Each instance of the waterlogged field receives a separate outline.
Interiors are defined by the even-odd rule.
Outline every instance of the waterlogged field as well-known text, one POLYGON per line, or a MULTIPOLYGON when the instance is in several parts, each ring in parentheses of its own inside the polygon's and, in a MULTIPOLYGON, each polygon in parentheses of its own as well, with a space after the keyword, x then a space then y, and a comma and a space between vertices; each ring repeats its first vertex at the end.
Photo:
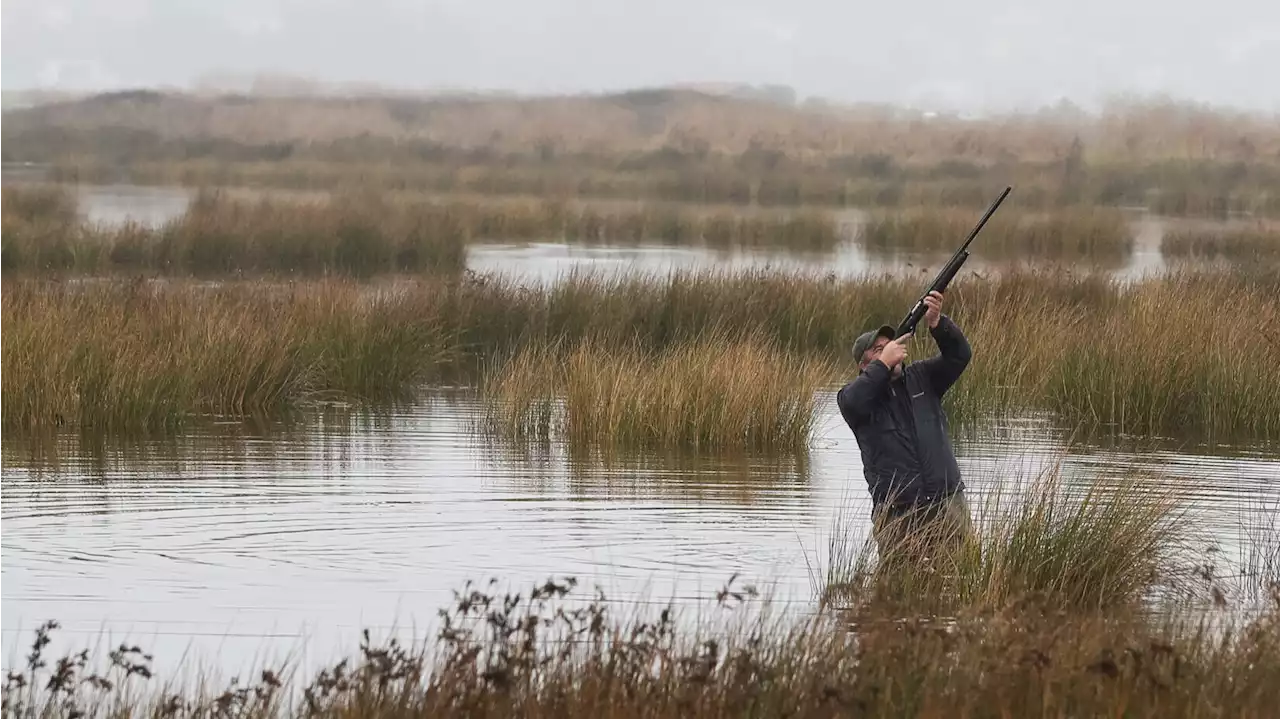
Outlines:
MULTIPOLYGON (((138 204, 116 191, 11 195, 6 186, 3 304, 3 636, 6 712, 145 711, 163 715, 648 715, 899 715, 1081 713, 1147 716, 1262 715, 1280 699, 1280 483, 1280 276, 1268 261, 1274 230, 1264 223, 1180 223, 1116 210, 1016 208, 994 224, 948 296, 948 311, 971 340, 975 359, 946 402, 979 533, 971 546, 908 571, 879 572, 858 448, 834 407, 835 390, 854 375, 848 344, 867 325, 897 321, 975 216, 951 208, 722 214, 722 208, 496 199, 419 202, 410 197, 179 195, 138 204), (46 647, 34 632, 47 619, 59 620, 46 647)), ((911 346, 915 360, 935 351, 923 332, 911 346)))

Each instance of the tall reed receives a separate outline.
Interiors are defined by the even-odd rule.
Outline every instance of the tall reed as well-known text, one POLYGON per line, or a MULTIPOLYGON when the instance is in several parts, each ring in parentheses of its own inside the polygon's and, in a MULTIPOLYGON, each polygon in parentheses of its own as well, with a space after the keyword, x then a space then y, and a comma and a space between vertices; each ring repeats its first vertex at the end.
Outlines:
POLYGON ((65 424, 103 429, 133 429, 172 425, 193 413, 242 415, 273 410, 298 400, 337 396, 376 398, 402 396, 432 372, 449 346, 438 325, 416 322, 413 304, 402 294, 369 295, 347 285, 324 283, 292 288, 253 287, 153 286, 142 282, 83 286, 6 281, 3 294, 4 426, 27 428, 65 424))
POLYGON ((832 373, 831 366, 819 360, 787 355, 760 338, 737 339, 712 336, 653 354, 636 349, 610 350, 588 342, 564 353, 548 347, 535 347, 516 356, 484 381, 493 406, 490 425, 503 434, 519 438, 561 435, 572 444, 641 447, 689 446, 709 448, 795 450, 806 448, 818 414, 815 392, 832 373))
POLYGON ((967 477, 971 490, 981 487, 982 503, 969 508, 977 531, 963 535, 953 546, 926 544, 931 538, 923 533, 885 546, 851 536, 849 517, 842 517, 832 537, 825 592, 827 600, 868 606, 945 613, 965 609, 995 609, 1032 596, 1042 604, 1074 611, 1094 611, 1137 606, 1139 602, 1153 598, 1154 590, 1186 591, 1191 559, 1188 550, 1192 538, 1184 532, 1183 513, 1172 492, 1149 478, 1132 478, 1119 482, 1093 481, 1083 486, 1072 486, 1059 463, 1038 475, 1027 486, 1015 487, 997 477, 967 477))
MULTIPOLYGON (((626 358, 701 342, 712 358, 724 348, 756 336, 786 356, 836 361, 828 381, 837 386, 857 373, 848 351, 854 336, 869 327, 897 320, 921 290, 913 281, 895 278, 838 279, 754 270, 748 273, 682 272, 665 276, 601 277, 577 273, 549 286, 526 287, 511 279, 469 275, 364 284, 336 281, 284 283, 225 281, 216 292, 191 282, 145 282, 142 303, 121 283, 99 280, 56 285, 12 278, 4 283, 5 426, 74 420, 66 408, 80 406, 78 383, 121 359, 120 372, 135 371, 125 357, 161 357, 166 370, 144 376, 177 378, 207 372, 206 351, 174 350, 226 333, 231 344, 249 341, 227 314, 243 315, 242 332, 263 332, 262 344, 242 347, 239 361, 289 364, 291 377, 312 377, 314 353, 275 357, 297 332, 300 347, 322 349, 324 383, 342 390, 369 383, 404 390, 447 369, 472 378, 499 359, 548 344, 569 352, 588 343, 605 367, 605 355, 626 358), (336 368, 345 366, 360 380, 339 380, 336 368)), ((1126 433, 1193 433, 1201 438, 1280 437, 1279 337, 1275 336, 1280 275, 1258 272, 1190 271, 1124 283, 1101 277, 1017 272, 986 279, 962 276, 948 294, 946 308, 974 347, 974 361, 944 399, 951 411, 976 416, 1031 410, 1050 411, 1070 423, 1126 433)), ((141 390, 107 395, 95 412, 116 413, 133 401, 156 406, 167 394, 141 390)), ((917 360, 937 351, 923 328, 911 352, 917 360)))

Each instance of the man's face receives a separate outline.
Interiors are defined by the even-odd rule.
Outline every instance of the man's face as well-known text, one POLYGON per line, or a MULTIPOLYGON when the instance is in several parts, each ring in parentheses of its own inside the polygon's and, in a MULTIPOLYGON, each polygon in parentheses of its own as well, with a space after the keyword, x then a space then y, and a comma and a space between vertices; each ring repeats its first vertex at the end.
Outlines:
MULTIPOLYGON (((882 336, 877 336, 871 347, 864 352, 861 362, 859 364, 860 370, 865 370, 866 366, 880 357, 881 353, 886 345, 891 341, 887 338, 882 336)), ((900 377, 903 370, 902 363, 899 363, 892 368, 892 377, 900 377)))
POLYGON ((864 352, 860 366, 863 370, 871 362, 876 360, 880 355, 884 347, 888 344, 889 340, 882 336, 880 336, 875 339, 872 346, 864 352))

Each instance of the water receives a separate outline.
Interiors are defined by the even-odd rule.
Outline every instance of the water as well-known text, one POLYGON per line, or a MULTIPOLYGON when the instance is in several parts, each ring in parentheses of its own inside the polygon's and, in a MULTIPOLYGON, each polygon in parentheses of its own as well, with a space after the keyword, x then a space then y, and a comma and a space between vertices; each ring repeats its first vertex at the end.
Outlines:
MULTIPOLYGON (((840 513, 864 529, 869 508, 856 443, 828 404, 810 453, 796 457, 674 457, 636 454, 608 465, 574 459, 557 444, 526 452, 491 443, 475 430, 482 406, 471 391, 435 394, 418 404, 364 419, 338 413, 310 413, 284 427, 255 429, 240 423, 202 423, 175 438, 100 442, 69 434, 43 441, 6 436, 3 441, 3 641, 7 667, 23 651, 36 624, 51 617, 62 622, 61 640, 69 646, 109 646, 126 639, 155 652, 160 667, 195 661, 233 674, 255 661, 289 655, 309 667, 353 650, 360 629, 422 637, 455 588, 496 577, 521 589, 550 576, 572 575, 616 600, 689 605, 706 599, 736 571, 794 611, 813 610, 815 562, 825 562, 826 542, 840 513)), ((1113 449, 1077 445, 1067 453, 1062 431, 1029 418, 957 437, 957 451, 975 506, 981 504, 997 475, 1024 480, 1064 454, 1068 482, 1103 481, 1142 469, 1160 468, 1195 508, 1196 529, 1227 558, 1241 555, 1252 508, 1280 506, 1280 452, 1256 448, 1222 456, 1175 446, 1113 449)))
POLYGON ((86 221, 92 224, 118 225, 130 221, 151 227, 158 227, 181 216, 186 210, 195 194, 193 190, 180 187, 156 187, 125 184, 108 185, 77 185, 75 189, 79 207, 86 221))

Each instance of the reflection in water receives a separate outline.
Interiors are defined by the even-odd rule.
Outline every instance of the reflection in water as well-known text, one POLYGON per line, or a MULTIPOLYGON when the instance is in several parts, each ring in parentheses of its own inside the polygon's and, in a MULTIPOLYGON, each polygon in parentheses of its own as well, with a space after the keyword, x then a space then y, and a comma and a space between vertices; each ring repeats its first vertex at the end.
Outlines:
POLYGON ((76 191, 80 209, 86 220, 92 224, 118 225, 133 222, 149 227, 159 227, 185 213, 195 194, 193 189, 178 187, 158 187, 118 184, 114 185, 76 185, 76 191))
MULTIPOLYGON (((856 444, 833 408, 826 406, 812 450, 804 457, 702 457, 632 454, 590 458, 573 455, 557 444, 502 450, 473 430, 484 409, 470 391, 442 392, 415 407, 373 414, 331 407, 280 425, 198 423, 177 437, 96 442, 74 435, 35 440, 3 437, 3 649, 11 653, 40 620, 57 617, 68 643, 92 642, 104 631, 154 649, 161 661, 178 659, 188 649, 233 671, 262 652, 304 651, 301 661, 327 661, 365 626, 420 634, 463 581, 497 577, 522 587, 551 575, 571 574, 619 599, 686 602, 705 598, 735 572, 801 610, 812 605, 810 561, 822 562, 833 523, 841 513, 864 526, 869 507, 856 444)), ((1044 421, 1029 419, 957 435, 957 452, 977 506, 1002 476, 1017 483, 1062 459, 1069 482, 1084 483, 1155 468, 1195 505, 1197 529, 1218 542, 1227 558, 1243 554, 1240 507, 1260 499, 1280 504, 1280 455, 1261 448, 1242 456, 1210 456, 1176 448, 1075 446, 1064 456, 1067 436, 1044 421)))

